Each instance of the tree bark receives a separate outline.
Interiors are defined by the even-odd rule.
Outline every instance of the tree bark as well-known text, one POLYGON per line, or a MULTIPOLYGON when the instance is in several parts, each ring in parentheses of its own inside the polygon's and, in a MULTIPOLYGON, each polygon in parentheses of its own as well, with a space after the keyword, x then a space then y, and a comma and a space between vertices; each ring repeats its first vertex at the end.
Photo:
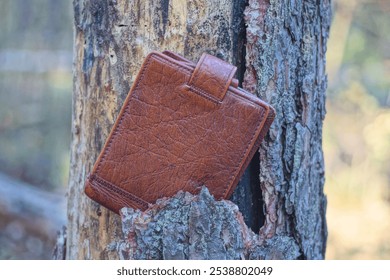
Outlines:
POLYGON ((235 204, 227 200, 216 201, 204 186, 199 195, 193 195, 179 191, 174 197, 161 199, 144 212, 130 208, 122 208, 121 213, 124 238, 118 242, 112 243, 110 248, 118 253, 119 257, 124 260, 145 259, 206 259, 229 260, 252 259, 296 259, 300 254, 299 248, 294 239, 285 235, 276 235, 266 240, 260 240, 257 235, 247 227, 240 212, 235 204))
POLYGON ((260 184, 264 200, 266 221, 260 231, 260 238, 265 239, 280 233, 294 236, 302 251, 302 259, 323 259, 325 254, 327 234, 325 213, 326 209, 326 198, 323 193, 324 179, 324 162, 322 148, 322 123, 325 116, 325 93, 327 86, 327 77, 325 71, 325 55, 331 17, 329 1, 295 1, 279 0, 268 2, 250 0, 245 12, 247 27, 247 67, 244 80, 244 86, 248 91, 256 92, 258 96, 270 102, 276 108, 277 116, 267 138, 260 149, 260 184))
POLYGON ((174 0, 150 1, 105 1, 75 0, 74 79, 71 160, 68 203, 67 259, 116 259, 120 255, 111 247, 123 238, 120 218, 86 197, 83 191, 84 182, 106 139, 124 100, 143 60, 150 51, 169 49, 196 61, 204 51, 210 53, 238 66, 238 78, 242 80, 245 72, 244 87, 273 104, 278 116, 260 151, 261 162, 256 158, 248 169, 232 200, 241 207, 246 223, 253 228, 260 227, 264 218, 265 222, 260 231, 259 240, 262 245, 277 235, 291 236, 299 245, 302 258, 316 259, 324 257, 326 238, 325 210, 326 202, 323 192, 324 175, 321 142, 322 121, 324 116, 324 96, 326 87, 325 62, 325 51, 330 19, 328 3, 318 3, 314 1, 295 1, 293 6, 289 1, 249 1, 247 8, 244 0, 226 1, 207 1, 203 0, 187 1, 174 0), (265 217, 261 217, 262 207, 265 211, 265 217))

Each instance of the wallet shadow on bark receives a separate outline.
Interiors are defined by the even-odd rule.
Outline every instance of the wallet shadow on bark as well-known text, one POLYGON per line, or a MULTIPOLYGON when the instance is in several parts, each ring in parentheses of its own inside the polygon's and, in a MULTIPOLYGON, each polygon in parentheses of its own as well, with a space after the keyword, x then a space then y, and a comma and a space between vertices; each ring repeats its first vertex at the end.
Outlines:
POLYGON ((243 216, 246 225, 250 228, 255 232, 259 232, 260 229, 263 225, 265 220, 264 207, 264 203, 262 197, 262 193, 260 187, 260 176, 259 172, 260 168, 260 155, 258 151, 257 151, 251 161, 240 180, 239 183, 230 200, 235 203, 238 207, 243 216))

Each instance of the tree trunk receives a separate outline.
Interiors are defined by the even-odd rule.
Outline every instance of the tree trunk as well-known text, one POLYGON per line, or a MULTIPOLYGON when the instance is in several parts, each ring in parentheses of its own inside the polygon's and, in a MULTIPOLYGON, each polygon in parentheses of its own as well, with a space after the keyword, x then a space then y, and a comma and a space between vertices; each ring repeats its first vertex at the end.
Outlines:
POLYGON ((280 1, 274 1, 270 4, 260 1, 250 0, 245 12, 247 25, 247 67, 244 80, 244 86, 248 91, 256 92, 258 96, 270 102, 275 108, 277 116, 267 139, 260 149, 260 181, 266 212, 266 221, 260 231, 260 238, 268 238, 281 233, 293 236, 302 250, 302 259, 319 259, 324 258, 326 246, 327 231, 325 215, 326 209, 326 198, 323 193, 324 177, 324 164, 322 148, 322 123, 325 116, 325 93, 327 85, 327 77, 325 71, 325 60, 326 46, 331 18, 329 1, 280 1))
MULTIPOLYGON (((149 51, 169 49, 195 61, 206 51, 238 66, 238 78, 244 81, 244 87, 271 103, 276 108, 277 118, 260 150, 261 163, 258 155, 245 173, 233 197, 233 201, 239 206, 247 224, 255 230, 260 227, 259 244, 270 244, 269 239, 278 242, 277 236, 291 236, 299 246, 302 258, 317 259, 325 257, 326 229, 325 214, 326 200, 323 194, 324 168, 321 144, 322 138, 322 122, 325 113, 324 100, 326 86, 325 63, 325 54, 330 18, 329 2, 319 3, 315 1, 274 1, 270 4, 262 1, 207 1, 203 0, 185 1, 178 0, 148 1, 108 1, 74 0, 75 29, 74 68, 74 84, 72 130, 71 164, 68 203, 67 259, 115 259, 119 257, 118 252, 112 249, 114 244, 123 239, 120 217, 93 202, 84 195, 83 189, 85 180, 104 143, 141 64, 149 51)), ((278 254, 276 258, 298 257, 291 252, 296 248, 292 245, 289 254, 278 254)))

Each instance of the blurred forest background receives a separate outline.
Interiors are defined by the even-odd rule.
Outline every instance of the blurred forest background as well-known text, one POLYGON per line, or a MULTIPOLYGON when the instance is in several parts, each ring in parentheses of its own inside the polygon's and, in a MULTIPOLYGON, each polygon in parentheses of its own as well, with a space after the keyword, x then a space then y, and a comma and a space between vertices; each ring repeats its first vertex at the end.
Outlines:
MULTIPOLYGON (((56 233, 66 221, 66 190, 69 165, 70 130, 71 126, 73 16, 71 1, 51 0, 0 0, 0 229, 0 259, 45 259, 51 257, 56 233)), ((327 97, 327 113, 324 125, 324 149, 326 165, 326 180, 325 189, 328 199, 327 217, 329 234, 326 259, 390 259, 390 51, 390 0, 334 0, 333 19, 327 55, 327 69, 329 83, 327 97)))
POLYGON ((51 0, 0 0, 0 259, 31 259, 50 258, 56 236, 56 231, 61 229, 61 225, 66 223, 66 189, 69 166, 69 158, 71 118, 72 80, 73 17, 71 1, 51 0))

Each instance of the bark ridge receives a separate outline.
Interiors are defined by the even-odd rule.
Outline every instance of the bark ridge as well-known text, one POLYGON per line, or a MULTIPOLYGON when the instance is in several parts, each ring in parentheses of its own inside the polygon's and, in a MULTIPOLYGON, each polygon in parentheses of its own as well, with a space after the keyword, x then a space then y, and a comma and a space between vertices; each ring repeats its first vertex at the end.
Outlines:
POLYGON ((112 244, 110 249, 117 251, 121 259, 180 259, 201 259, 205 260, 212 259, 220 260, 225 259, 295 259, 300 255, 299 248, 292 237, 284 236, 276 236, 264 242, 260 241, 259 236, 252 232, 246 225, 240 212, 235 204, 227 200, 216 201, 205 186, 197 196, 186 192, 178 192, 174 197, 161 199, 144 212, 130 208, 122 208, 121 214, 124 239, 112 244))

